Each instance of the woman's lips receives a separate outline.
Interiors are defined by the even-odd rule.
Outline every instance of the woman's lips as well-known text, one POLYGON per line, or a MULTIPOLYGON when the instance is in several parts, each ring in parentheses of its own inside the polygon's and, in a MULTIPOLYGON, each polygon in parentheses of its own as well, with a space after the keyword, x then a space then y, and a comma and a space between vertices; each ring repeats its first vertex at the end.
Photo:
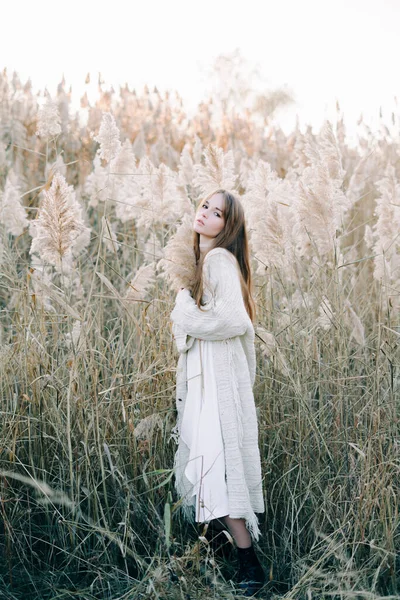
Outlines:
POLYGON ((204 225, 204 222, 202 220, 198 219, 197 218, 197 222, 203 225, 204 225))

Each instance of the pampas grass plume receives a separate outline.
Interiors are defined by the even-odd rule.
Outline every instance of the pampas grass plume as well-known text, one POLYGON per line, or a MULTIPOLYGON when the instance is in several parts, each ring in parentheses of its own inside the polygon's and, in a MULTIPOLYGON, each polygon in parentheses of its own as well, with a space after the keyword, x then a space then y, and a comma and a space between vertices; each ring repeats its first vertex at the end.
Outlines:
POLYGON ((134 435, 136 439, 141 439, 150 441, 153 436, 155 429, 158 428, 161 432, 163 428, 163 423, 161 417, 158 413, 154 413, 150 415, 141 419, 134 429, 134 435))
POLYGON ((12 236, 20 236, 29 223, 23 206, 21 203, 21 195, 17 176, 11 168, 7 177, 4 192, 0 194, 0 222, 4 224, 7 230, 12 236))
POLYGON ((64 177, 57 172, 53 178, 52 184, 48 191, 43 191, 44 199, 39 211, 37 219, 30 223, 30 232, 33 238, 30 250, 31 254, 36 253, 45 261, 59 268, 62 264, 69 265, 72 258, 72 251, 76 238, 87 228, 82 217, 82 208, 76 199, 73 187, 68 185, 64 177))
POLYGON ((175 233, 170 239, 164 249, 164 257, 157 264, 157 268, 162 268, 172 288, 179 290, 182 287, 191 289, 194 283, 194 276, 196 267, 196 263, 193 245, 193 224, 194 214, 185 214, 180 225, 175 233))
POLYGON ((190 153, 189 144, 185 144, 185 145, 182 151, 179 165, 178 170, 180 179, 184 185, 191 185, 194 177, 194 166, 192 158, 190 153))
POLYGON ((99 155, 96 155, 93 161, 93 171, 88 176, 84 185, 84 192, 89 198, 88 206, 97 207, 99 202, 105 202, 109 194, 109 188, 108 177, 106 169, 101 166, 101 160, 99 155))
POLYGON ((334 316, 333 310, 326 296, 324 296, 321 303, 319 307, 319 315, 316 320, 317 327, 327 331, 331 328, 332 324, 332 320, 334 316))
POLYGON ((396 170, 392 165, 388 164, 386 168, 384 177, 375 183, 381 195, 376 200, 375 214, 377 217, 377 221, 374 227, 374 231, 376 238, 373 249, 376 256, 374 260, 375 264, 374 275, 375 279, 379 280, 388 277, 391 281, 397 285, 400 277, 400 238, 399 234, 400 228, 400 185, 397 180, 396 175, 396 170))
POLYGON ((48 95, 46 102, 39 110, 38 115, 38 122, 36 135, 45 138, 57 136, 61 131, 61 127, 60 122, 61 121, 57 103, 48 95))
POLYGON ((126 299, 132 301, 139 301, 144 300, 150 288, 154 285, 155 281, 155 264, 154 262, 147 265, 143 265, 139 268, 137 272, 131 281, 125 296, 126 299))
POLYGON ((222 188, 228 190, 234 190, 236 178, 235 171, 234 159, 232 151, 228 151, 225 155, 224 150, 210 143, 204 151, 205 165, 198 164, 194 165, 196 175, 193 181, 193 186, 199 186, 203 194, 206 195, 217 189, 222 188))
POLYGON ((98 152, 100 157, 109 162, 116 157, 121 147, 121 143, 119 139, 120 134, 115 122, 115 120, 112 114, 108 112, 103 113, 102 121, 98 135, 92 138, 100 144, 100 147, 98 152))

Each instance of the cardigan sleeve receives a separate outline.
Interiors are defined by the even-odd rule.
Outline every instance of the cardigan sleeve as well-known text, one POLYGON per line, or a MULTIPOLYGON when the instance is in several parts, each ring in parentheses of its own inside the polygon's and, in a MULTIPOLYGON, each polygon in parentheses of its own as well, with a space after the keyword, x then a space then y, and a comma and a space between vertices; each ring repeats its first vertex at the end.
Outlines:
POLYGON ((204 274, 208 283, 208 288, 211 294, 211 299, 200 309, 187 289, 180 290, 177 295, 175 306, 171 314, 171 318, 174 324, 173 328, 178 334, 211 341, 219 341, 244 334, 248 328, 251 322, 245 307, 242 294, 238 269, 225 248, 206 256, 204 263, 204 274))
POLYGON ((172 325, 172 330, 178 352, 181 353, 186 352, 190 349, 194 342, 195 338, 188 335, 186 333, 177 323, 173 322, 172 325))

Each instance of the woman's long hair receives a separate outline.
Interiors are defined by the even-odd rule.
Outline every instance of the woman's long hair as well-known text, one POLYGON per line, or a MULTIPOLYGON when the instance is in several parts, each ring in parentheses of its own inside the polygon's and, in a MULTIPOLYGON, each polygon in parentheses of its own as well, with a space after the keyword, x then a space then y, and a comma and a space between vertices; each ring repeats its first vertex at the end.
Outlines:
MULTIPOLYGON (((256 314, 255 304, 252 295, 252 278, 250 264, 250 257, 244 212, 242 205, 239 200, 231 193, 223 189, 217 189, 201 200, 197 208, 198 209, 205 201, 210 199, 214 194, 222 194, 225 200, 225 207, 224 211, 225 223, 224 227, 221 231, 214 239, 213 248, 221 247, 226 249, 232 253, 236 258, 240 268, 242 293, 245 306, 251 320, 254 322, 256 314)), ((198 307, 201 308, 201 302, 203 291, 202 269, 203 265, 204 257, 200 257, 200 234, 194 230, 193 242, 196 261, 196 267, 195 280, 192 291, 192 295, 198 307)))

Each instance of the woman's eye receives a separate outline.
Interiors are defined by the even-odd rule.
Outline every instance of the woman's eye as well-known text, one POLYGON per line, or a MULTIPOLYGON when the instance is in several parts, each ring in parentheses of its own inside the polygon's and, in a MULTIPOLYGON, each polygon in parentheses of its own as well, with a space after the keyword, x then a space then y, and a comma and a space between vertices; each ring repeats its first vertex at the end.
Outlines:
MULTIPOLYGON (((215 212, 213 213, 215 214, 219 217, 221 218, 221 215, 219 213, 215 212)), ((204 207, 208 208, 209 207, 205 204, 203 204, 202 207, 204 207)))

